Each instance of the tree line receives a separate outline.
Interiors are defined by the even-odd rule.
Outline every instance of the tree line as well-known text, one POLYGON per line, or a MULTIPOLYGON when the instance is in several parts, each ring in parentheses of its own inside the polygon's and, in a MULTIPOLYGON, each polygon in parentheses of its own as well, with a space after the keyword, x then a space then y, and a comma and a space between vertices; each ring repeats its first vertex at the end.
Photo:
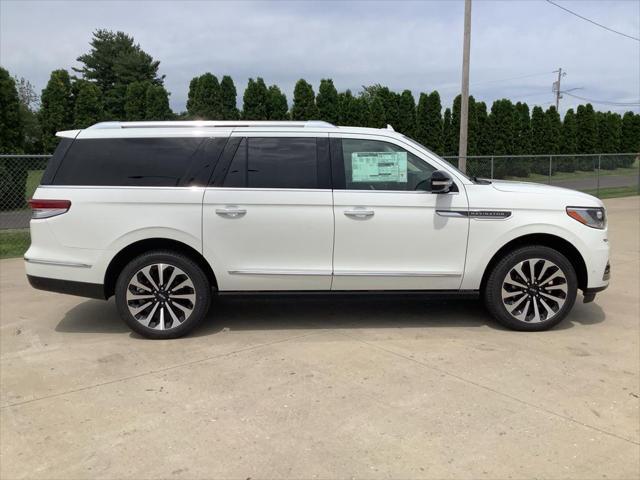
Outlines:
MULTIPOLYGON (((208 72, 194 78, 190 81, 186 111, 175 114, 169 106, 169 93, 164 86, 164 77, 158 74, 159 63, 123 32, 96 30, 90 43, 91 50, 77 58, 80 66, 71 73, 63 69, 53 71, 38 104, 36 95, 28 81, 12 78, 7 70, 0 68, 0 97, 2 108, 0 123, 0 151, 4 153, 51 153, 57 144, 56 131, 85 127, 105 120, 167 120, 171 119, 250 120, 324 120, 334 124, 380 128, 391 124, 395 130, 415 139, 436 153, 453 156, 458 154, 460 111, 460 96, 456 97, 451 106, 444 109, 438 92, 421 93, 417 99, 410 90, 395 92, 380 84, 362 87, 360 92, 338 91, 331 79, 321 79, 316 95, 312 85, 302 78, 296 83, 290 109, 286 94, 276 85, 268 86, 262 78, 250 78, 242 94, 242 108, 238 110, 238 94, 233 79, 227 75, 220 77, 208 72)), ((640 114, 596 111, 590 103, 568 110, 562 119, 554 106, 543 108, 505 99, 495 100, 490 107, 471 96, 469 100, 469 124, 468 155, 512 155, 640 152, 640 114)), ((533 167, 527 162, 514 160, 510 165, 511 174, 526 176, 533 167)), ((559 170, 590 169, 586 161, 558 166, 559 170)))

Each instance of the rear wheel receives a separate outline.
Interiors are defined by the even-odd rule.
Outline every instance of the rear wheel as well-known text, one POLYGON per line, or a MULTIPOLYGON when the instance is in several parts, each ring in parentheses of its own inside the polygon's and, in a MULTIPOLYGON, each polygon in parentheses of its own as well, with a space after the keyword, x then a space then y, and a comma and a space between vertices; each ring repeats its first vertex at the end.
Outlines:
POLYGON ((191 258, 175 252, 167 251, 152 251, 135 258, 123 269, 116 283, 116 302, 120 315, 132 330, 148 338, 158 339, 175 338, 186 334, 202 321, 208 311, 211 299, 211 286, 204 272, 191 258))
POLYGON ((574 268, 566 257, 557 251, 545 246, 529 246, 520 248, 509 253, 496 265, 490 274, 484 290, 484 298, 487 308, 500 323, 512 329, 526 331, 539 331, 548 329, 558 324, 569 312, 573 306, 577 293, 577 278, 574 268))

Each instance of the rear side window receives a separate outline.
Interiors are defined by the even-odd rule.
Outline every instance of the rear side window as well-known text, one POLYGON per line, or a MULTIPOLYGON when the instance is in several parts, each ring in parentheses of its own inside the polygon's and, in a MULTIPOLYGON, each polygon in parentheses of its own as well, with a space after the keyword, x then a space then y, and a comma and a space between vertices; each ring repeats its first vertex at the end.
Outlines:
POLYGON ((326 183, 325 176, 328 180, 328 173, 323 171, 318 158, 318 152, 319 148, 325 156, 326 144, 319 147, 317 138, 295 137, 248 137, 241 141, 230 164, 228 172, 222 186, 228 187, 315 189, 326 183))
POLYGON ((119 138, 115 139, 93 139, 77 140, 72 144, 57 171, 53 183, 57 185, 124 186, 179 186, 185 175, 190 169, 203 138, 119 138))

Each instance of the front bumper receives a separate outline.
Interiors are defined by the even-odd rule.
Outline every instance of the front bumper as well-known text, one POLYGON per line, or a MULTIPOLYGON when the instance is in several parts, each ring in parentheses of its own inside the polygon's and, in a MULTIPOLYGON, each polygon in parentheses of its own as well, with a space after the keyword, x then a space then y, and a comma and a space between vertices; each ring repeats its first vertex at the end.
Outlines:
POLYGON ((583 303, 588 303, 592 302, 595 298, 596 294, 603 291, 608 288, 611 271, 610 264, 608 261, 601 280, 608 282, 606 284, 601 286, 588 288, 583 289, 583 293, 584 297, 583 299, 583 303))

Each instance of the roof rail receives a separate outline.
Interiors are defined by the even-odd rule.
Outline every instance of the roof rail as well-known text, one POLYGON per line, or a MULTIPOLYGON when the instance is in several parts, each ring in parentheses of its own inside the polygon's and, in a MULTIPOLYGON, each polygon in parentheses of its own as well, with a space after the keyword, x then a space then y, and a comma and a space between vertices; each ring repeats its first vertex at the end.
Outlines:
POLYGON ((116 129, 139 128, 213 128, 217 127, 222 128, 245 127, 291 127, 322 128, 335 128, 333 124, 323 121, 314 120, 306 121, 219 121, 198 120, 194 121, 147 121, 125 122, 103 122, 87 127, 91 129, 116 129))

